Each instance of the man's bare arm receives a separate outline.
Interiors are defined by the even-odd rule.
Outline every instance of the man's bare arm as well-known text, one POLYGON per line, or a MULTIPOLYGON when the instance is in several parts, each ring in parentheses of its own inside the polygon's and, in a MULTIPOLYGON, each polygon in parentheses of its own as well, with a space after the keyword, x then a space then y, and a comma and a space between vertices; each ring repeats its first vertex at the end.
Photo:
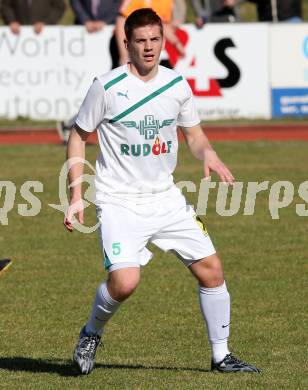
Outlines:
POLYGON ((204 164, 204 171, 205 177, 209 177, 211 171, 216 172, 219 177, 221 181, 228 183, 233 183, 235 179, 232 174, 229 170, 220 159, 217 155, 203 131, 200 125, 197 125, 192 127, 186 128, 181 128, 184 135, 189 148, 194 156, 195 157, 200 160, 203 160, 204 164))
POLYGON ((164 32, 164 36, 165 38, 169 43, 175 47, 181 56, 185 56, 185 49, 181 42, 177 36, 175 30, 175 26, 170 23, 163 23, 164 32))
POLYGON ((80 223, 84 223, 84 216, 82 196, 82 179, 85 155, 85 145, 90 133, 84 131, 79 128, 72 128, 68 142, 67 151, 67 158, 69 171, 68 175, 70 187, 70 203, 64 219, 64 225, 71 233, 73 230, 73 218, 76 213, 80 223))
POLYGON ((124 32, 125 17, 121 15, 119 15, 116 20, 115 27, 115 35, 118 47, 119 53, 119 64, 122 65, 128 62, 128 55, 127 50, 124 43, 125 39, 125 30, 124 32))

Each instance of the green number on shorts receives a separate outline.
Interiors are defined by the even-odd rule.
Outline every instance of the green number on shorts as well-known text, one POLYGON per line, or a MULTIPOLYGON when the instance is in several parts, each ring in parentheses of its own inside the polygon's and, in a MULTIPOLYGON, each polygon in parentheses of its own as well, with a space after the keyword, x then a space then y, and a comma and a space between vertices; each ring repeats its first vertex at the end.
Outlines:
POLYGON ((119 255, 121 252, 120 242, 116 242, 112 244, 113 255, 119 255))

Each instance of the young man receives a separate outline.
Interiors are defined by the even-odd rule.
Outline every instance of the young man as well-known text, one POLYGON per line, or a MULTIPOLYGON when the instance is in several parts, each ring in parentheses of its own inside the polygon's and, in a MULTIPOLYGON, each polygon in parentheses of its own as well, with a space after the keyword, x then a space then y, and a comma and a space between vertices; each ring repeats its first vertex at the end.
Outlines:
MULTIPOLYGON (((145 8, 133 12, 125 22, 126 46, 131 62, 95 79, 81 107, 68 143, 69 175, 70 183, 77 182, 83 171, 83 163, 72 164, 70 159, 83 159, 85 155, 85 145, 88 135, 97 128, 101 151, 97 159, 96 172, 96 196, 97 216, 100 223, 100 237, 105 257, 105 267, 109 272, 107 281, 98 288, 90 318, 82 329, 72 358, 82 374, 89 374, 94 366, 95 353, 106 324, 124 300, 130 296, 138 285, 141 265, 145 265, 151 258, 151 253, 145 246, 150 241, 165 251, 174 250, 200 284, 199 294, 201 310, 207 325, 209 338, 213 353, 211 368, 222 372, 239 371, 260 372, 257 368, 235 358, 230 352, 227 345, 230 323, 230 299, 224 280, 222 266, 206 230, 201 228, 192 209, 187 206, 184 198, 174 184, 172 174, 176 166, 177 150, 177 125, 183 129, 189 148, 197 159, 203 160, 205 177, 209 177, 210 171, 215 171, 223 182, 232 183, 235 179, 218 157, 201 129, 191 90, 183 77, 171 70, 158 65, 160 53, 164 43, 162 21, 152 9, 145 8)), ((77 213, 79 221, 83 224, 83 206, 81 194, 81 184, 71 187, 71 200, 64 222, 67 229, 73 231, 73 216, 77 213)))

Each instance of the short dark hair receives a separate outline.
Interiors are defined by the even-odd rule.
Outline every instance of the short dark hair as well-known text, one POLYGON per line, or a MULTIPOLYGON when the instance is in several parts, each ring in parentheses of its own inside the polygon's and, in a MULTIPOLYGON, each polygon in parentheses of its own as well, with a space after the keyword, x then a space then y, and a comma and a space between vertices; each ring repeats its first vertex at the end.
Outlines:
POLYGON ((163 37, 163 27, 161 18, 157 14, 153 9, 149 8, 141 8, 131 13, 127 18, 125 22, 124 28, 126 37, 129 42, 133 34, 133 30, 139 27, 143 27, 149 25, 158 25, 160 29, 161 34, 163 37))

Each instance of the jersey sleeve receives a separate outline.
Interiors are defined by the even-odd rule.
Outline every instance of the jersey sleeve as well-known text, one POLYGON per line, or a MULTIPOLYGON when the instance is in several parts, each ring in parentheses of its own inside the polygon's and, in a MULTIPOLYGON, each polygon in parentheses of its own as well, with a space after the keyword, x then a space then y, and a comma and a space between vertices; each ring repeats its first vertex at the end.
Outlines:
POLYGON ((103 120, 106 110, 106 98, 104 89, 99 80, 95 79, 93 83, 89 89, 85 98, 81 106, 76 119, 76 124, 83 130, 89 132, 93 132, 99 125, 103 120))
POLYGON ((186 80, 184 80, 184 85, 185 95, 183 99, 178 117, 177 123, 179 126, 186 127, 191 127, 199 124, 200 122, 199 116, 197 110, 191 89, 186 80))

